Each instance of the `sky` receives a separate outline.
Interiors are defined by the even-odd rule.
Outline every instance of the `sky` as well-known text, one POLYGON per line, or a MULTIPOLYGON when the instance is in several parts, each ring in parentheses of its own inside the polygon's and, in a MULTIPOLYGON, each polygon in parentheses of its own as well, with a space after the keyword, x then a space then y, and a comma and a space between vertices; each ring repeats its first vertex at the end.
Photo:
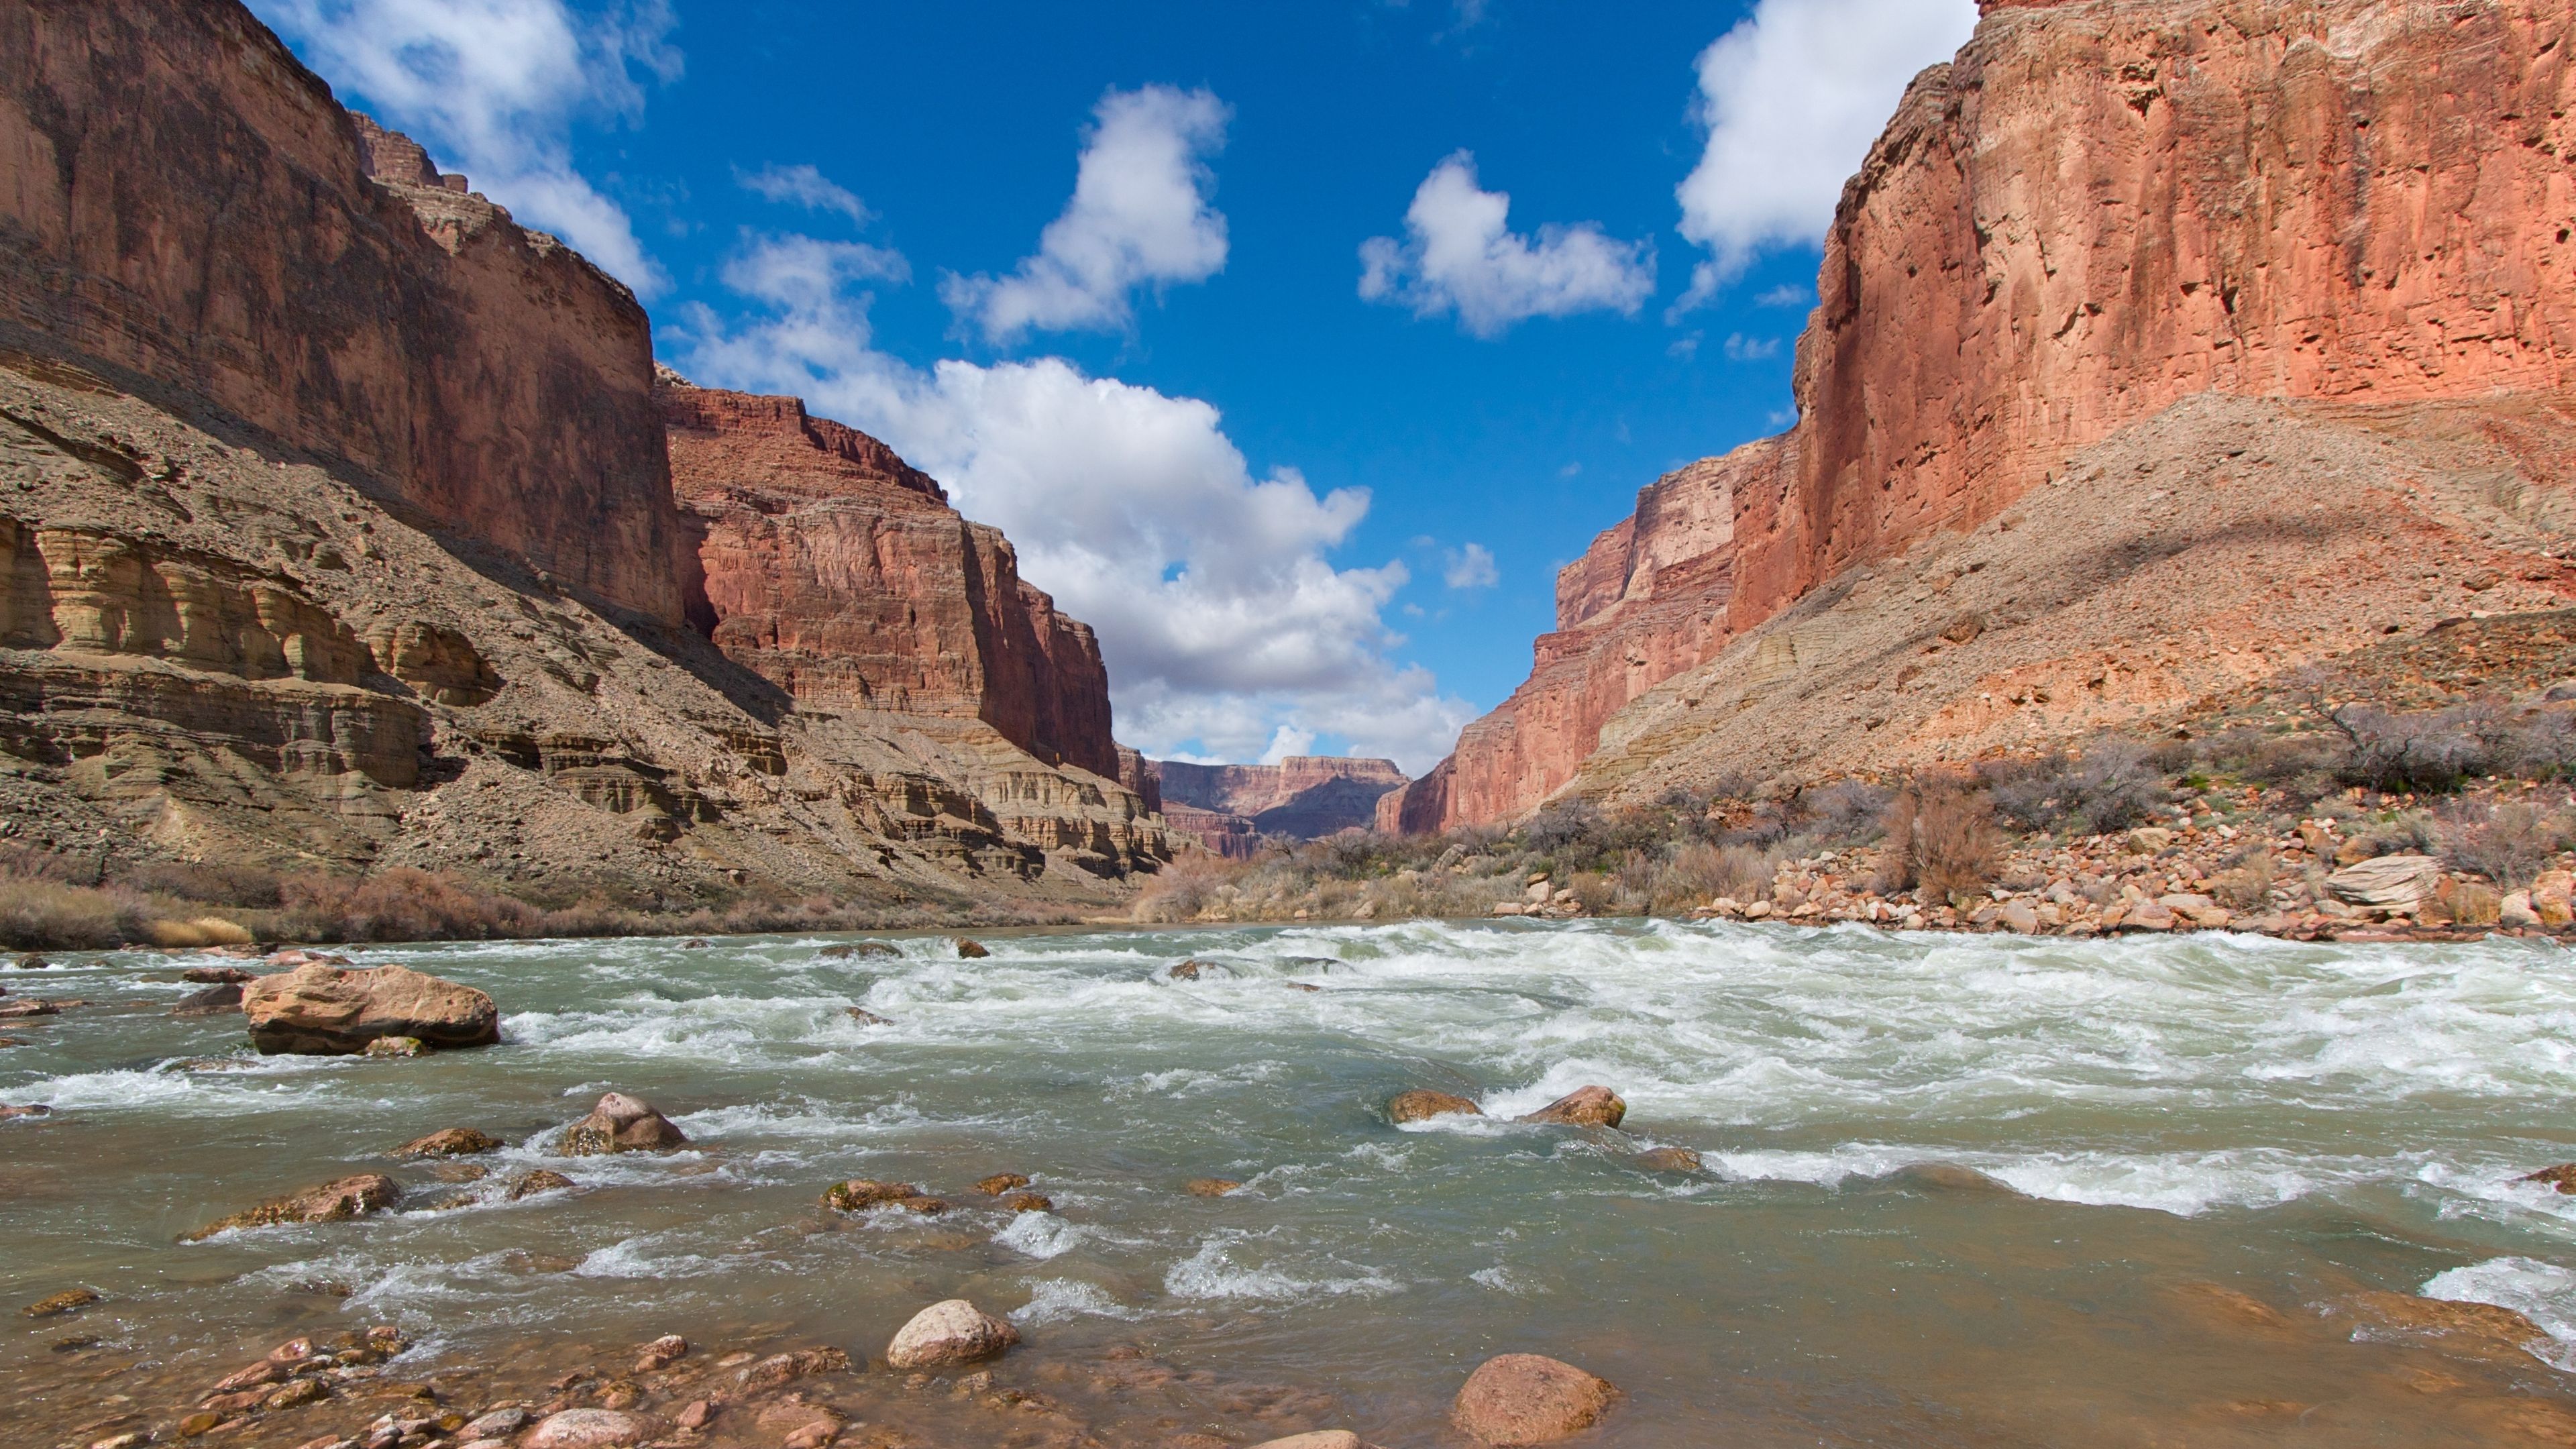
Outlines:
POLYGON ((1553 579, 1659 475, 1791 424, 1790 365, 1835 199, 1918 69, 1949 58, 1975 25, 1975 0, 1755 0, 1579 6, 1560 0, 1326 0, 1216 7, 1165 0, 889 4, 847 0, 249 0, 346 102, 413 136, 526 224, 558 233, 634 289, 653 316, 658 356, 700 384, 784 393, 886 440, 1017 545, 1023 574, 1100 633, 1120 738, 1162 758, 1251 761, 1302 753, 1386 755, 1418 774, 1528 673, 1533 638, 1553 626, 1553 579))

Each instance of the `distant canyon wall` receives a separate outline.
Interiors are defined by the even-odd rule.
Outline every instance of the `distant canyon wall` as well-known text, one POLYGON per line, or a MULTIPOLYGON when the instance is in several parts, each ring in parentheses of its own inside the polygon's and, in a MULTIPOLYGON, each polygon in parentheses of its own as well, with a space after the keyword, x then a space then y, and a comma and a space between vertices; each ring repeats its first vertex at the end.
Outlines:
POLYGON ((1346 829, 1371 827, 1382 799, 1401 791, 1409 780, 1391 760, 1363 758, 1291 756, 1274 765, 1203 765, 1169 761, 1149 761, 1164 810, 1175 832, 1197 836, 1209 849, 1234 858, 1248 858, 1265 834, 1312 840, 1346 829))
POLYGON ((2567 389, 2576 384, 2576 130, 2567 53, 2576 0, 1988 0, 1978 32, 1953 62, 1922 73, 1839 202, 1794 373, 1799 422, 1790 432, 1665 479, 1560 578, 1559 631, 1540 639, 1531 680, 1463 735, 1453 758, 1379 813, 1382 824, 1420 830, 1521 816, 1575 777, 1618 709, 1856 566, 1891 557, 1931 534, 1975 526, 2021 499, 2069 455, 2194 393, 2390 404, 2567 389))

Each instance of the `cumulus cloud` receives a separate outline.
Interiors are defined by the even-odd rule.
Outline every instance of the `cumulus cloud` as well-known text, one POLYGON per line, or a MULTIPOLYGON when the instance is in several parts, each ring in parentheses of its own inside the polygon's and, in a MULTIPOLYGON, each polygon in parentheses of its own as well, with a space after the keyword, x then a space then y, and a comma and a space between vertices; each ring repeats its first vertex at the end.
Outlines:
POLYGON ((802 395, 818 410, 876 434, 948 485, 962 512, 1002 528, 1018 547, 1023 573, 1097 630, 1110 667, 1120 736, 1156 754, 1185 749, 1228 759, 1256 758, 1284 738, 1332 734, 1419 771, 1438 759, 1474 710, 1440 693, 1428 672, 1389 659, 1399 641, 1381 614, 1410 577, 1402 562, 1340 569, 1327 559, 1368 513, 1366 490, 1317 491, 1291 468, 1256 476, 1209 403, 1086 374, 1060 357, 982 365, 952 359, 922 370, 873 347, 862 264, 807 238, 752 237, 722 272, 729 286, 764 306, 736 321, 694 306, 671 333, 688 373, 710 383, 802 395))
POLYGON ((1682 234, 1708 251, 1676 313, 1707 300, 1766 248, 1820 243, 1847 178, 1857 170, 1915 73, 1954 54, 1976 26, 1977 0, 1760 0, 1753 13, 1699 55, 1696 117, 1709 131, 1704 155, 1678 190, 1682 234))
POLYGON ((774 164, 755 172, 736 172, 737 182, 746 189, 772 202, 801 206, 811 210, 839 212, 856 225, 865 225, 872 216, 858 196, 824 176, 816 166, 805 164, 783 166, 774 164))
POLYGON ((509 208, 521 222, 559 234, 599 265, 648 297, 665 288, 668 279, 640 245, 627 213, 574 171, 570 155, 571 125, 585 117, 629 120, 642 112, 644 80, 668 81, 679 74, 680 56, 667 42, 675 21, 667 0, 623 0, 577 8, 566 0, 252 0, 260 17, 296 45, 309 63, 386 124, 420 140, 442 165, 466 172, 477 188, 509 208))
MULTIPOLYGON (((1499 572, 1495 558, 1485 546, 1471 542, 1459 549, 1447 550, 1443 580, 1451 590, 1470 590, 1494 587, 1499 583, 1499 572)), ((1572 476, 1570 472, 1561 471, 1560 476, 1572 476)))
POLYGON ((1207 159, 1222 148, 1230 110, 1210 92, 1153 85, 1130 91, 1112 90, 1099 102, 1078 165, 1074 197, 1041 236, 1039 251, 1006 276, 950 277, 941 294, 957 315, 995 345, 1009 345, 1030 332, 1121 328, 1133 322, 1131 293, 1139 287, 1202 282, 1222 269, 1228 252, 1226 219, 1208 203, 1215 179, 1207 159))
POLYGON ((1480 189, 1473 155, 1462 150, 1439 163, 1420 185, 1406 214, 1407 239, 1375 237, 1362 244, 1361 298, 1410 306, 1419 317, 1455 312, 1464 331, 1489 339, 1527 318, 1604 310, 1633 315, 1656 286, 1651 245, 1613 240, 1596 223, 1542 226, 1536 240, 1508 230, 1509 195, 1480 189))

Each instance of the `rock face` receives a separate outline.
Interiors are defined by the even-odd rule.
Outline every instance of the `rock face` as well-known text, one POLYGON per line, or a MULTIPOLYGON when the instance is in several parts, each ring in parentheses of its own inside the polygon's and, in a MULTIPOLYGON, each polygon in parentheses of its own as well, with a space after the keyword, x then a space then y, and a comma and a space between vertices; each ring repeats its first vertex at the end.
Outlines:
POLYGON ((1211 851, 1240 859, 1262 834, 1312 840, 1345 829, 1372 827, 1381 798, 1404 787, 1409 780, 1391 760, 1306 756, 1285 758, 1279 764, 1209 766, 1167 761, 1146 762, 1159 781, 1159 798, 1175 830, 1198 835, 1211 851))
MULTIPOLYGON (((2527 430, 2528 403, 2576 385, 2576 273, 2565 187, 2576 88, 2560 41, 2576 18, 2569 0, 2308 0, 1998 3, 1956 60, 1920 75, 1839 205, 1796 369, 1797 427, 1664 480, 1560 578, 1559 632, 1542 640, 1529 684, 1464 735, 1451 764, 1381 809, 1381 823, 1415 829, 1517 816, 1569 784, 1598 749, 1620 756, 1594 773, 1622 781, 1719 727, 1683 715, 1719 691, 1760 688, 1808 668, 1791 627, 1799 610, 1830 607, 1868 569, 2000 519, 2039 488, 2080 476, 2069 458, 2209 394, 2292 404, 2320 423, 2378 415, 2422 431, 2425 405, 2463 400, 2488 416, 2466 430, 2528 458, 2564 450, 2563 418, 2527 430), (1617 716, 1660 683, 1687 677, 1689 701, 1617 716), (1761 651, 1729 647, 1776 619, 1761 651)), ((2021 511, 2040 530, 2079 520, 2065 499, 2021 511)), ((2296 481, 2358 493, 2340 469, 2296 481)), ((2129 498, 2172 490, 2131 479, 2129 498)))
POLYGON ((938 484, 873 437, 806 412, 800 400, 697 388, 667 372, 656 394, 668 435, 674 484, 698 536, 711 635, 724 652, 776 683, 802 706, 982 720, 1038 759, 1119 780, 1119 750, 1111 738, 1106 672, 1090 628, 1057 612, 1050 597, 1018 578, 1015 551, 998 530, 963 520, 938 484))
POLYGON ((1004 897, 1057 908, 1106 904, 1168 853, 1151 809, 1124 785, 1090 632, 1021 583, 1006 540, 962 520, 881 446, 779 400, 705 394, 666 417, 644 313, 625 289, 550 236, 523 229, 408 140, 352 115, 235 1, 108 4, 0 6, 0 497, 0 806, 34 850, 105 840, 116 862, 213 859, 328 875, 411 866, 553 899, 833 898, 890 905, 1004 897), (729 619, 709 601, 701 544, 714 548, 729 619), (675 448, 696 468, 685 515, 670 473, 675 448))
POLYGON ((1570 1364, 1537 1354, 1503 1354, 1487 1360, 1472 1373, 1453 1403, 1452 1422, 1472 1437, 1490 1446, 1546 1445, 1570 1438, 1595 1424, 1618 1394, 1612 1385, 1570 1364))
POLYGON ((431 1048, 448 1049, 489 1045, 499 1040, 497 1008, 490 995, 397 965, 362 970, 312 964, 258 978, 244 989, 243 1006, 252 1043, 262 1054, 355 1054, 382 1038, 413 1038, 431 1048))
POLYGON ((965 1299, 937 1302, 914 1316, 890 1341, 885 1356, 890 1366, 900 1370, 936 1369, 971 1363, 998 1356, 1019 1342, 1019 1334, 1009 1323, 983 1314, 965 1299))
POLYGON ((649 321, 628 291, 554 238, 517 227, 503 210, 468 193, 414 182, 418 168, 369 177, 370 146, 324 85, 238 3, 10 6, 0 25, 0 196, 7 197, 0 319, 79 353, 83 363, 186 392, 290 445, 347 462, 364 488, 463 535, 512 552, 605 602, 670 621, 682 611, 677 520, 653 409, 649 321))

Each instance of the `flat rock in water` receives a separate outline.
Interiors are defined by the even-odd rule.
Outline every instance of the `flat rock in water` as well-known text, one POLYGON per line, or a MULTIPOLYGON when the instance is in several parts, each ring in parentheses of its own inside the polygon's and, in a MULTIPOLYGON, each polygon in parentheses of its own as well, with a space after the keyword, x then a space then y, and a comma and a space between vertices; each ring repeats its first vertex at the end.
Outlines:
POLYGON ((1418 1089, 1401 1093, 1389 1101, 1387 1109, 1390 1118, 1396 1125, 1425 1120, 1444 1115, 1483 1116, 1478 1103, 1463 1097, 1427 1089, 1418 1089))
POLYGON ((392 1155, 398 1158, 441 1158, 482 1154, 499 1148, 502 1144, 499 1139, 475 1129, 459 1127, 444 1129, 406 1143, 394 1149, 392 1155))
POLYGON ((1472 1373, 1453 1404, 1452 1421, 1463 1431, 1485 1444, 1497 1446, 1543 1445, 1570 1438, 1595 1424, 1618 1393, 1612 1385, 1570 1364, 1537 1354, 1504 1354, 1487 1360, 1472 1373))
POLYGON ((559 1148, 566 1156, 585 1156, 648 1151, 671 1151, 687 1143, 686 1135, 649 1103, 622 1093, 610 1092, 600 1098, 592 1113, 568 1129, 559 1148))
POLYGON ((397 1184, 381 1174, 362 1174, 344 1178, 267 1202, 244 1213, 235 1214, 183 1236, 182 1241, 198 1241, 227 1230, 293 1223, 307 1224, 343 1221, 369 1216, 395 1204, 401 1196, 397 1184))
POLYGON ((198 966, 187 968, 181 972, 181 979, 188 983, 243 985, 258 979, 255 974, 241 967, 225 966, 198 966))
POLYGON ((1586 1127, 1618 1127, 1624 1119, 1626 1104, 1618 1095, 1603 1086, 1587 1085, 1518 1120, 1524 1123, 1586 1127))
POLYGON ((259 978, 244 988, 243 1004, 253 1045, 263 1054, 357 1054, 378 1038, 412 1037, 434 1050, 473 1047, 497 1043, 499 1014, 491 997, 481 991, 398 966, 357 969, 310 961, 293 969, 259 978))
POLYGON ((72 1289, 52 1295, 28 1306, 24 1311, 25 1316, 32 1318, 54 1317, 70 1313, 102 1301, 101 1295, 89 1289, 72 1289))
POLYGON ((2366 860, 2331 874, 2324 883, 2332 898, 2350 904, 2384 909, 2418 904, 2431 897, 2441 880, 2440 862, 2431 857, 2420 855, 2392 855, 2366 860))
POLYGON ((899 1370, 929 1369, 976 1362, 1002 1354, 1020 1342, 1018 1333, 1008 1322, 981 1313, 966 1299, 952 1299, 931 1305, 914 1316, 891 1340, 886 1353, 887 1363, 899 1370))
POLYGON ((636 1444, 648 1435, 650 1424, 636 1416, 608 1409, 574 1409, 561 1411, 541 1420, 524 1441, 524 1449, 605 1449, 636 1444))

